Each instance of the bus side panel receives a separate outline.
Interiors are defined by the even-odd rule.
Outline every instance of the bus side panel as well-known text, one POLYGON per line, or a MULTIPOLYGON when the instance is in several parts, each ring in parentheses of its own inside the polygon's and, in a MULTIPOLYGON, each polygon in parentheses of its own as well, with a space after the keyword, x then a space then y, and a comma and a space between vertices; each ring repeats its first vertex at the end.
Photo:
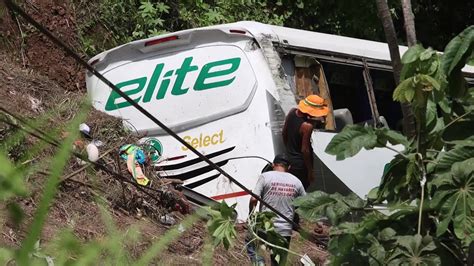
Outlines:
MULTIPOLYGON (((255 187, 259 175, 267 162, 261 159, 247 158, 231 159, 236 157, 259 156, 271 161, 274 155, 274 149, 267 98, 265 87, 274 86, 266 61, 259 50, 246 51, 252 70, 258 69, 257 82, 257 87, 251 102, 246 110, 179 133, 179 136, 205 155, 219 154, 210 160, 221 165, 222 169, 235 178, 242 184, 251 190, 255 187)), ((248 215, 248 205, 250 196, 234 183, 214 170, 210 170, 203 173, 198 172, 197 176, 189 173, 207 167, 207 163, 201 162, 189 166, 171 170, 164 167, 163 175, 180 176, 186 176, 185 185, 192 186, 195 191, 220 201, 225 200, 229 205, 237 203, 236 209, 240 220, 245 220, 248 215)), ((198 157, 185 147, 169 136, 157 136, 163 142, 164 156, 172 156, 187 155, 184 159, 167 163, 168 167, 193 160, 198 157)))

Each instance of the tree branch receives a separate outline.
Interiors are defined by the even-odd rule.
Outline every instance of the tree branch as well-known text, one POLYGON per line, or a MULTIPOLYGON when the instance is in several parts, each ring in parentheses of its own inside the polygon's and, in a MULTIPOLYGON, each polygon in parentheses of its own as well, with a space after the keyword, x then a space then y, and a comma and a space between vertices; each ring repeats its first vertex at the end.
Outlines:
POLYGON ((395 149, 387 146, 385 144, 385 148, 389 149, 390 150, 395 152, 403 157, 408 160, 409 159, 406 155, 395 149))
POLYGON ((443 129, 443 130, 447 128, 456 122, 468 115, 473 111, 471 110, 467 112, 460 116, 459 116, 446 125, 443 129))

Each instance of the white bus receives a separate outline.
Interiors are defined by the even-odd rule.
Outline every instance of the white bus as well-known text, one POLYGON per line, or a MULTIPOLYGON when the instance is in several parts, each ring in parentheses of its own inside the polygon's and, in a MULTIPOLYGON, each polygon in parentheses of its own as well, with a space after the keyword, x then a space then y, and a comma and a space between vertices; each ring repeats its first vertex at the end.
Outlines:
MULTIPOLYGON (((300 30, 245 21, 229 24, 185 30, 128 43, 97 55, 88 62, 120 89, 173 130, 186 141, 250 189, 254 188, 258 175, 267 162, 254 158, 231 159, 236 157, 257 156, 272 160, 275 154, 285 151, 280 134, 286 113, 297 104, 298 100, 309 94, 318 93, 328 100, 331 110, 326 130, 340 130, 346 123, 363 123, 374 119, 374 115, 384 117, 385 125, 395 129, 399 127, 401 116, 399 104, 392 101, 392 92, 395 86, 392 75, 388 47, 383 43, 300 30)), ((225 200, 229 203, 237 202, 237 211, 241 220, 247 217, 249 195, 200 159, 125 101, 91 73, 87 73, 87 89, 95 108, 122 119, 139 133, 159 139, 163 147, 163 157, 187 156, 181 159, 162 164, 162 175, 183 180, 187 187, 216 200, 225 200)), ((363 151, 353 158, 339 161, 323 152, 334 133, 315 130, 312 139, 315 161, 316 181, 309 189, 319 189, 329 192, 354 192, 363 198, 371 188, 379 184, 383 170, 383 166, 393 158, 394 152, 384 149, 363 151)), ((465 72, 474 73, 473 68, 465 68, 465 72)), ((400 46, 400 54, 408 48, 400 46)))

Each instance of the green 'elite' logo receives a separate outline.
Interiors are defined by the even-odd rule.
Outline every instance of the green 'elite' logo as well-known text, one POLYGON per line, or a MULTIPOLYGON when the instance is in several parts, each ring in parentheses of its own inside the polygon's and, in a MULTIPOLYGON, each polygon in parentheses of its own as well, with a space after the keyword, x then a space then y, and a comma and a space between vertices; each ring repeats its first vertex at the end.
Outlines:
MULTIPOLYGON (((145 103, 149 102, 153 99, 160 100, 165 98, 171 82, 171 78, 174 74, 176 77, 171 89, 171 95, 182 95, 187 93, 190 88, 183 88, 183 83, 188 73, 199 70, 198 65, 192 65, 193 57, 186 57, 182 63, 180 69, 164 71, 165 67, 164 63, 157 64, 149 80, 146 76, 118 83, 116 87, 123 91, 127 95, 131 97, 136 102, 141 102, 145 103), (146 85, 146 91, 142 92, 146 85), (131 89, 123 90, 127 88, 131 89)), ((235 80, 235 76, 228 76, 237 70, 240 66, 241 58, 237 57, 228 59, 211 62, 206 64, 202 67, 194 84, 193 90, 200 91, 222 87, 229 85, 235 80), (207 80, 212 78, 212 81, 207 80), (218 78, 226 76, 225 78, 218 78)), ((122 97, 113 90, 108 98, 105 108, 106 112, 130 106, 131 104, 127 102, 116 103, 116 101, 122 97)))

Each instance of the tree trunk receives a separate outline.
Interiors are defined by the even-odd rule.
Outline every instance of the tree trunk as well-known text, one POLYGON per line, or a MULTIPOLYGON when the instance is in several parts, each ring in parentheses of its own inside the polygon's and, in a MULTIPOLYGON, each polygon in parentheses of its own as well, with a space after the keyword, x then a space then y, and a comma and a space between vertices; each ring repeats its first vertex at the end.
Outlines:
POLYGON ((410 47, 416 45, 417 41, 415 27, 414 19, 414 15, 412 11, 411 0, 401 0, 402 7, 403 11, 404 22, 407 39, 408 46, 410 47))
MULTIPOLYGON (((381 20, 383 26, 386 39, 389 48, 393 71, 393 73, 396 85, 400 84, 400 75, 402 67, 400 55, 396 33, 387 2, 387 0, 376 0, 378 15, 381 20)), ((409 137, 413 137, 416 133, 415 121, 413 111, 412 113, 411 105, 406 103, 402 103, 401 107, 403 115, 403 126, 405 135, 409 137)))

